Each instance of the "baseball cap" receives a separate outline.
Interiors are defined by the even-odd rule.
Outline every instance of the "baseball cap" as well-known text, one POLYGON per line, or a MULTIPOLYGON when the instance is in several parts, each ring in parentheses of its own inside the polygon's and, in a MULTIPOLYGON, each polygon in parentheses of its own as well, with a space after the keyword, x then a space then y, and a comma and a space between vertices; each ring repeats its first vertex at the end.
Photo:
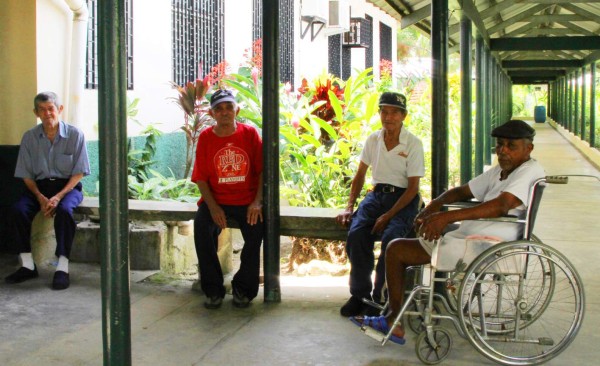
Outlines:
POLYGON ((210 102, 211 108, 213 108, 219 104, 225 102, 231 102, 235 104, 236 100, 233 94, 230 90, 224 89, 218 89, 211 97, 210 102))
POLYGON ((379 106, 391 106, 396 107, 402 109, 406 111, 407 110, 406 105, 406 97, 402 94, 394 92, 385 92, 380 95, 379 101, 379 106))
POLYGON ((493 129, 491 133, 492 137, 500 138, 515 139, 528 138, 532 139, 535 135, 535 130, 530 125, 525 122, 521 120, 509 120, 509 121, 493 129))

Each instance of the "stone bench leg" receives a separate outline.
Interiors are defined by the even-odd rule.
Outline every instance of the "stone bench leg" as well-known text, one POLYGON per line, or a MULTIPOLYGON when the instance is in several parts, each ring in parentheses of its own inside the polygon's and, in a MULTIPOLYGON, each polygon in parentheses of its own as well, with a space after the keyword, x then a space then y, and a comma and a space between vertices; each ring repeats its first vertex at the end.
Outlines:
POLYGON ((35 217, 32 224, 31 237, 32 256, 37 266, 50 267, 57 261, 55 254, 56 248, 56 238, 54 228, 54 219, 45 217, 42 213, 38 213, 35 217))

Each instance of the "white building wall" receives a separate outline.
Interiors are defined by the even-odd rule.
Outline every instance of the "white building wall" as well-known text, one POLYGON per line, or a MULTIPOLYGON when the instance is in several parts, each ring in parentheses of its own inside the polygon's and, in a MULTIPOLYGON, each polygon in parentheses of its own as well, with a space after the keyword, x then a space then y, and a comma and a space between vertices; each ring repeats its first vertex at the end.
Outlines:
MULTIPOLYGON (((183 123, 183 113, 171 99, 178 94, 170 85, 172 78, 171 11, 171 0, 152 0, 152 7, 145 1, 134 1, 134 45, 134 89, 127 92, 129 99, 139 98, 137 119, 144 125, 128 124, 128 135, 136 135, 147 125, 151 123, 164 132, 176 132, 183 123)), ((38 90, 53 90, 59 93, 68 109, 67 101, 72 14, 64 2, 60 0, 37 0, 37 34, 38 90)), ((303 0, 296 0, 294 26, 295 48, 294 52, 295 76, 295 85, 299 86, 303 77, 311 81, 318 76, 328 71, 328 30, 322 30, 312 42, 309 29, 304 39, 300 38, 301 31, 306 27, 306 23, 301 21, 303 0)), ((252 46, 252 0, 225 0, 225 58, 234 73, 244 60, 244 52, 252 46)), ((374 75, 379 77, 379 22, 383 22, 392 28, 392 34, 395 39, 397 24, 395 19, 364 0, 347 0, 351 8, 351 15, 363 17, 367 14, 373 17, 374 75)), ((96 90, 85 90, 83 98, 85 120, 81 127, 90 141, 98 138, 98 94, 96 90)), ((352 74, 365 68, 365 48, 352 49, 352 74)), ((323 6, 323 13, 328 15, 328 0, 315 0, 323 6)), ((396 45, 393 41, 392 54, 396 55, 396 45)))
MULTIPOLYGON (((37 0, 36 5, 36 34, 37 41, 36 45, 37 65, 37 92, 50 91, 57 93, 62 102, 65 106, 62 116, 64 119, 68 114, 68 106, 67 99, 68 87, 69 63, 72 23, 72 13, 64 1, 59 1, 37 0)), ((31 95, 31 102, 36 95, 31 95)))

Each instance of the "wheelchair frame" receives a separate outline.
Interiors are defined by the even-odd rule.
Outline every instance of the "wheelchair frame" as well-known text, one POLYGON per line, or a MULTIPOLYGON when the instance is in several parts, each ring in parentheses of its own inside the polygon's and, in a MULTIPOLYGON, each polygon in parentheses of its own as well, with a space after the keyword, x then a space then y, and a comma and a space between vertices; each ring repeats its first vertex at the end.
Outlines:
MULTIPOLYGON (((522 240, 498 243, 476 257, 470 265, 458 265, 454 272, 446 272, 446 278, 435 278, 436 265, 410 267, 406 271, 415 271, 415 285, 406 297, 405 301, 389 332, 385 335, 365 325, 361 328, 366 334, 385 345, 392 335, 392 331, 404 318, 411 329, 419 334, 415 343, 416 356, 425 364, 436 364, 442 362, 449 354, 452 347, 452 338, 450 332, 439 325, 442 319, 451 321, 459 334, 466 339, 484 356, 502 365, 536 365, 554 358, 573 341, 582 324, 585 306, 585 298, 582 280, 573 266, 565 256, 533 235, 533 229, 545 184, 567 184, 568 176, 549 176, 537 180, 531 187, 525 219, 506 217, 484 220, 516 222, 525 226, 522 240), (440 282, 445 284, 446 296, 435 292, 434 285, 440 282), (443 314, 434 299, 438 299, 448 314, 443 314)), ((365 300, 369 304, 385 312, 387 307, 365 300)), ((438 248, 436 244, 431 255, 434 264, 438 248)))

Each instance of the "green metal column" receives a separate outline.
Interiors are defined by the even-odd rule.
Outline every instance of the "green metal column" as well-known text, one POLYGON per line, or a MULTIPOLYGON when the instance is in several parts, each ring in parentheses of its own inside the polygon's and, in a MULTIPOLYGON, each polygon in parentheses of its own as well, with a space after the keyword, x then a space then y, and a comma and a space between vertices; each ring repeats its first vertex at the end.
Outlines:
POLYGON ((460 152, 461 162, 460 170, 461 184, 466 184, 472 177, 472 158, 473 154, 472 149, 472 77, 472 57, 471 53, 472 45, 472 22, 463 14, 460 25, 461 29, 460 42, 461 72, 461 148, 460 152))
POLYGON ((279 56, 279 0, 264 0, 263 5, 263 68, 263 156, 264 163, 263 180, 265 232, 264 241, 264 296, 265 302, 281 302, 280 277, 280 241, 279 230, 280 226, 279 187, 279 56))
POLYGON ((127 181, 126 74, 125 11, 124 0, 105 0, 98 2, 98 61, 99 73, 98 88, 99 122, 100 212, 101 227, 100 236, 102 259, 101 279, 102 291, 104 365, 131 365, 131 337, 128 239, 129 235, 128 218, 127 181))
POLYGON ((586 93, 586 68, 584 65, 581 70, 581 125, 580 129, 581 133, 581 140, 585 141, 586 137, 586 125, 585 121, 586 93))
POLYGON ((567 130, 571 131, 572 132, 573 131, 572 126, 572 110, 573 112, 572 103, 572 74, 571 72, 568 76, 569 80, 567 87, 568 96, 567 107, 568 105, 567 116, 567 130))
POLYGON ((474 174, 477 176, 483 173, 484 161, 484 140, 485 100, 486 96, 485 89, 485 47, 483 37, 479 34, 477 34, 476 39, 475 55, 476 71, 476 112, 475 135, 475 155, 474 174))
POLYGON ((448 0, 433 0, 431 4, 432 28, 431 32, 432 56, 432 129, 432 197, 436 197, 443 193, 448 187, 448 80, 447 76, 448 64, 448 0))
POLYGON ((574 76, 574 105, 573 128, 573 132, 576 136, 580 135, 579 126, 580 128, 579 117, 579 91, 580 87, 579 78, 579 71, 575 71, 574 76))
POLYGON ((591 97, 590 104, 590 147, 596 147, 596 105, 597 101, 596 92, 596 62, 592 62, 590 65, 591 83, 590 88, 591 86, 590 99, 591 97))
POLYGON ((568 100, 569 102, 568 92, 569 76, 565 74, 563 85, 563 115, 562 126, 566 129, 568 129, 568 116, 569 112, 568 107, 568 100))
POLYGON ((492 139, 490 134, 491 132, 493 110, 492 107, 492 100, 493 88, 491 74, 492 76, 492 62, 493 58, 490 50, 486 48, 486 62, 485 73, 486 97, 485 101, 486 103, 485 111, 486 113, 485 117, 484 144, 484 165, 491 165, 491 153, 492 139))

